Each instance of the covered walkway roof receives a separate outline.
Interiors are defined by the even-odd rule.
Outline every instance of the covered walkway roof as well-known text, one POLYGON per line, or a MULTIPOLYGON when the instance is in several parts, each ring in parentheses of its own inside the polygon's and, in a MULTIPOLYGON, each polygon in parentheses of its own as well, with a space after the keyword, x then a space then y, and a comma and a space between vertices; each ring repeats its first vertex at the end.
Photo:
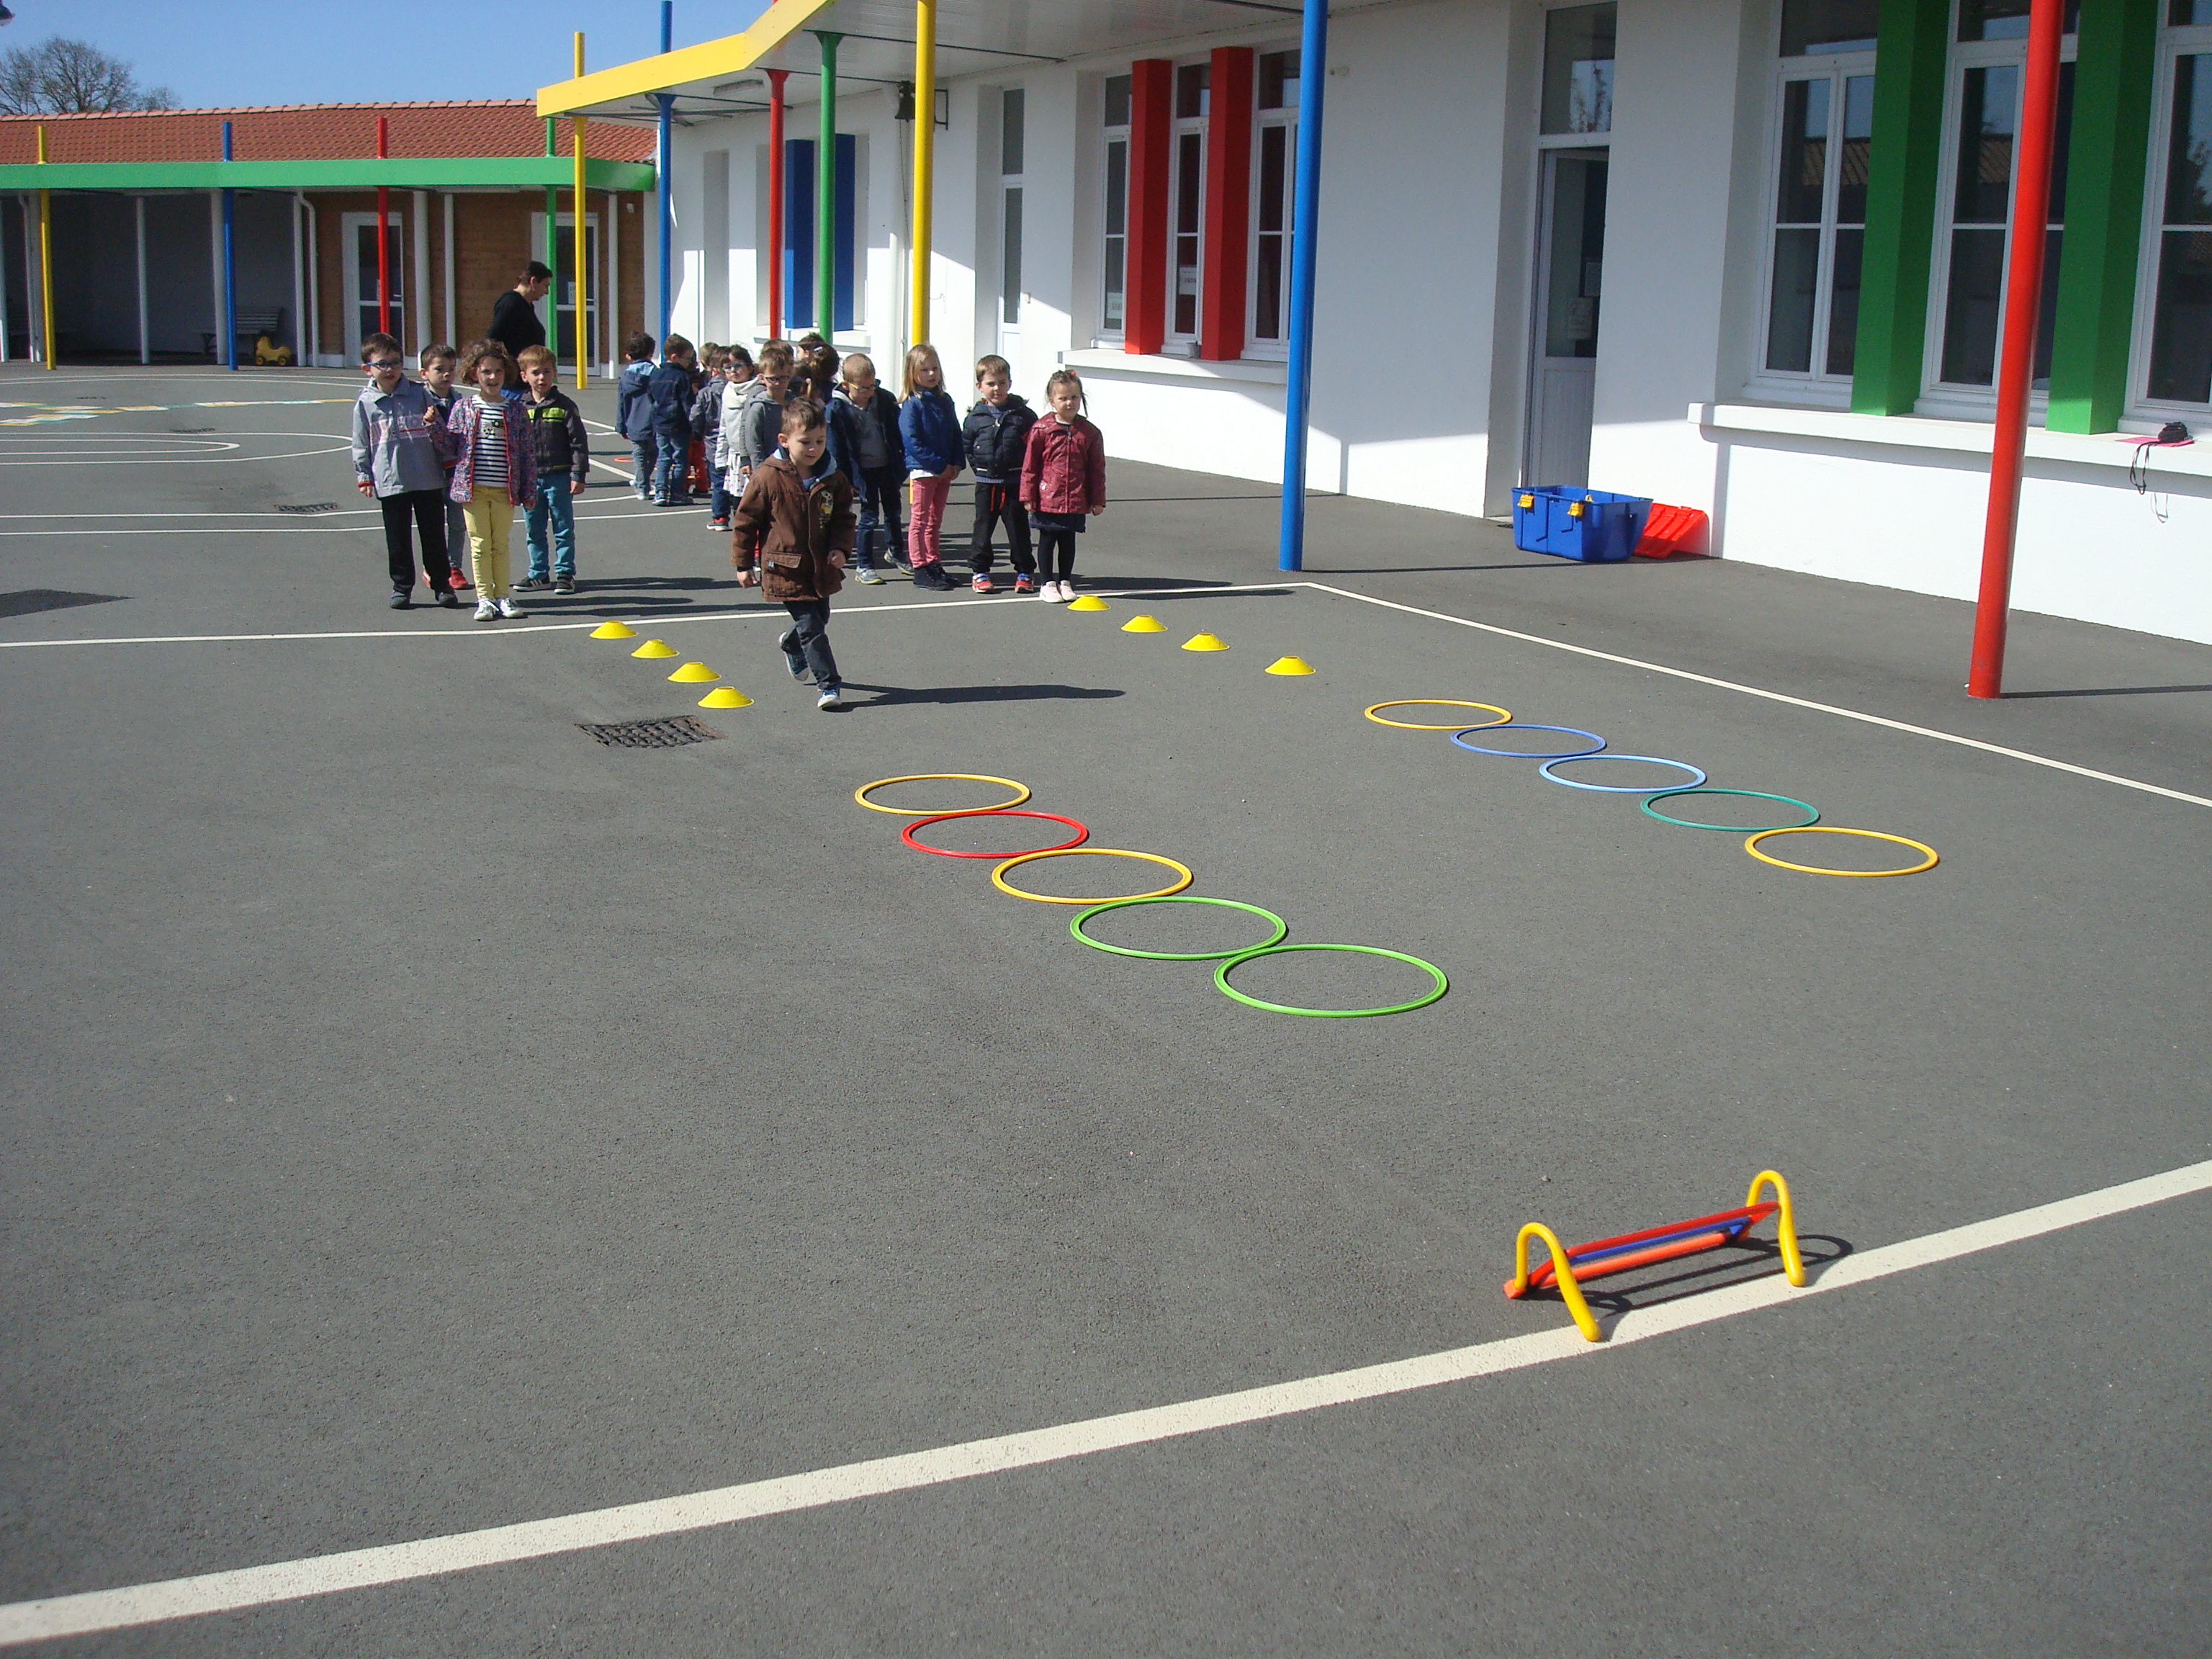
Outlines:
MULTIPOLYGON (((821 65, 815 31, 839 34, 839 88, 902 85, 914 78, 915 8, 912 0, 777 0, 747 30, 539 88, 538 112, 645 119, 657 118, 656 94, 673 94, 678 115, 702 117, 767 108, 766 69, 793 70, 794 100, 821 65)), ((943 77, 974 73, 1000 64, 1048 63, 1253 24, 1272 15, 1293 27, 1304 9, 1294 0, 938 0, 937 73, 943 77)))

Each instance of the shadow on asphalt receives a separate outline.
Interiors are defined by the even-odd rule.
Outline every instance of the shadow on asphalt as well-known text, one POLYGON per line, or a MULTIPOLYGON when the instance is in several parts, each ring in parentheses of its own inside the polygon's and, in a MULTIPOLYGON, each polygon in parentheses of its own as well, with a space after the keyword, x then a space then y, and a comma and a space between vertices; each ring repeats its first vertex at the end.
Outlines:
POLYGON ((948 704, 1008 701, 1056 700, 1087 700, 1122 697, 1125 694, 1118 689, 1077 687, 1061 684, 952 686, 921 689, 877 685, 848 681, 844 685, 848 692, 857 690, 876 693, 866 702, 851 703, 851 707, 862 709, 896 704, 948 704))

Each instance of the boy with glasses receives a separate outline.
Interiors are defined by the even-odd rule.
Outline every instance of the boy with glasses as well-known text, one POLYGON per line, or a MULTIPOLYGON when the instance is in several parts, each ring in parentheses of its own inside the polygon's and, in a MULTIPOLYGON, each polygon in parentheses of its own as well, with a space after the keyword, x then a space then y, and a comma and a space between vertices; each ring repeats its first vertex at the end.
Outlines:
POLYGON ((352 411, 352 453, 359 491, 375 499, 382 511, 393 609, 410 609, 416 566, 409 526, 421 543, 422 564, 436 604, 451 609, 459 603, 452 589, 445 520, 446 457, 452 448, 445 422, 426 388, 404 378, 403 349, 394 337, 380 331, 363 339, 361 356, 368 380, 352 411))

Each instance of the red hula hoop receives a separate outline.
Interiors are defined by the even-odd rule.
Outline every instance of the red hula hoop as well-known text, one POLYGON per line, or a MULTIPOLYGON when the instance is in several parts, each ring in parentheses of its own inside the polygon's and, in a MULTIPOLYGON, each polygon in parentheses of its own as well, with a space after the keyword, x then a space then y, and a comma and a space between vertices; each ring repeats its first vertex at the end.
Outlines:
POLYGON ((912 822, 902 830, 901 839, 915 850, 945 857, 1000 860, 1020 855, 1024 852, 1058 852, 1074 848, 1088 840, 1088 829, 1075 819, 1051 813, 1009 808, 939 813, 912 822), (1004 852, 969 852, 945 849, 922 844, 915 839, 915 832, 932 824, 948 820, 985 817, 1016 817, 1047 820, 1066 825, 1076 832, 1072 839, 1046 848, 1004 852))

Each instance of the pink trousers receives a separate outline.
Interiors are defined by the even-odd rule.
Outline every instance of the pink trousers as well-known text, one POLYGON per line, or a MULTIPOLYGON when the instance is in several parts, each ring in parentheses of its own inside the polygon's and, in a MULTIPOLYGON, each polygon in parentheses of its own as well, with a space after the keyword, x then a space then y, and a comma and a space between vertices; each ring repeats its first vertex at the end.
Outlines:
POLYGON ((941 563, 940 533, 941 523, 954 477, 949 472, 934 477, 909 479, 910 507, 908 546, 908 560, 915 567, 941 563))

